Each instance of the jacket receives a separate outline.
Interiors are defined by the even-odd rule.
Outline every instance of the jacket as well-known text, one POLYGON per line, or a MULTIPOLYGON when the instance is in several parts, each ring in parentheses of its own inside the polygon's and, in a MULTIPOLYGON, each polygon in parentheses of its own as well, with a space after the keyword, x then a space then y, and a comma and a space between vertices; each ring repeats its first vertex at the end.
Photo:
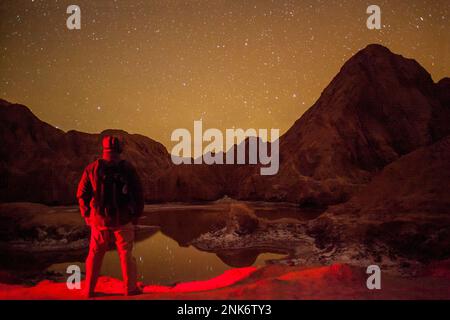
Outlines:
POLYGON ((142 184, 136 171, 132 164, 125 160, 121 160, 123 168, 126 173, 128 182, 128 188, 134 201, 126 208, 121 208, 120 213, 113 217, 107 216, 102 212, 101 207, 100 172, 105 165, 108 165, 106 161, 101 158, 89 164, 84 170, 77 190, 77 197, 81 214, 86 220, 90 226, 94 226, 98 228, 112 228, 121 226, 131 222, 136 225, 138 219, 142 214, 144 206, 144 200, 142 184))

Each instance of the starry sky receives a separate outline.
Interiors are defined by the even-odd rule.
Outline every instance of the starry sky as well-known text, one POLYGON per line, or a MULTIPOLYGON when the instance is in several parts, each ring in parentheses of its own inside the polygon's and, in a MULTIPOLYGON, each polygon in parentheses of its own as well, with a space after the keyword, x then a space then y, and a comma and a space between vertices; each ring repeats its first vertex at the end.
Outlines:
POLYGON ((430 72, 435 82, 450 74, 450 0, 391 0, 387 1, 329 0, 184 0, 148 0, 144 1, 108 0, 1 0, 0 8, 0 98, 27 105, 39 118, 64 130, 99 132, 110 127, 146 135, 164 144, 170 149, 175 143, 170 141, 171 132, 178 127, 192 129, 194 120, 202 119, 204 128, 279 128, 282 134, 312 105, 346 60, 369 43, 380 43, 405 56, 414 58, 430 72), (380 5, 382 13, 382 30, 370 30, 366 28, 367 8, 371 4, 380 5), (71 3, 81 7, 81 30, 68 30, 66 26, 66 9, 71 3))

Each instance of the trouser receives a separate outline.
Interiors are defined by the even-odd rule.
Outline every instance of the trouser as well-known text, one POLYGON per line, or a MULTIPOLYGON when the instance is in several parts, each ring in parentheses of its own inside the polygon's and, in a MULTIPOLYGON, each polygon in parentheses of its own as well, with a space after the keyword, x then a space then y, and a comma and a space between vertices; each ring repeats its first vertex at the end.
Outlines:
POLYGON ((86 291, 93 293, 96 285, 101 268, 103 258, 111 243, 114 241, 116 245, 120 260, 123 278, 124 288, 125 294, 136 290, 137 275, 136 262, 132 254, 133 245, 135 233, 134 232, 134 227, 131 223, 116 228, 100 229, 91 226, 91 234, 89 252, 86 262, 86 291))

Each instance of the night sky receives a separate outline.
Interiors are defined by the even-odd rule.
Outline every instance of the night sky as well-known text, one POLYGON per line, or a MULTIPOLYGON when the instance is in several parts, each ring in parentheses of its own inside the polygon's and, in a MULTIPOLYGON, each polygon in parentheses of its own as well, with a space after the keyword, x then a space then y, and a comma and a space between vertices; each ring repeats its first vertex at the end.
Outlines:
POLYGON ((282 134, 312 105, 346 60, 369 43, 380 43, 405 56, 414 58, 431 73, 435 82, 450 74, 450 0, 415 1, 411 0, 370 1, 330 0, 303 1, 229 0, 180 1, 44 0, 2 0, 0 4, 0 98, 27 105, 41 119, 64 130, 76 129, 80 131, 97 132, 107 128, 120 128, 132 133, 144 134, 171 147, 170 136, 174 129, 184 127, 192 130, 194 120, 203 119, 204 128, 279 128, 282 134), (366 9, 371 3, 381 6, 383 29, 369 31, 366 26, 366 9), (81 30, 67 30, 66 25, 66 7, 75 3, 81 7, 81 30))

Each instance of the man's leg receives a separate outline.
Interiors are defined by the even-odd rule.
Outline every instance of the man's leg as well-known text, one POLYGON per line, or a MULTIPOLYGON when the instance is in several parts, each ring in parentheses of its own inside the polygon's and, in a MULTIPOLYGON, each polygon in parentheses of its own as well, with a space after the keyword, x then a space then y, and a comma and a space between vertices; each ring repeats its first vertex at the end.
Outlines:
POLYGON ((100 271, 104 255, 108 248, 109 238, 109 230, 101 230, 91 227, 91 234, 89 252, 86 262, 86 277, 85 292, 88 297, 93 295, 100 271))
POLYGON ((121 264, 124 286, 125 294, 131 294, 137 292, 137 272, 136 261, 132 254, 132 252, 135 234, 134 231, 134 226, 130 223, 119 228, 114 231, 114 235, 116 240, 116 244, 121 264))

